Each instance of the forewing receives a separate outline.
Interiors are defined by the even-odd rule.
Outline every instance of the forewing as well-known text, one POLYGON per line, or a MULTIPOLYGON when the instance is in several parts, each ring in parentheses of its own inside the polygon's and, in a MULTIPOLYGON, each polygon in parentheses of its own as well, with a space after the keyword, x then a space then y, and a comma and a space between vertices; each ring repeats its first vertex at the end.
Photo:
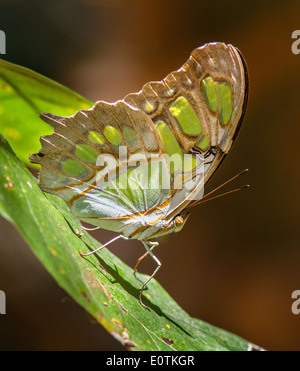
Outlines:
POLYGON ((182 210, 202 190, 204 185, 212 175, 230 149, 239 129, 246 108, 248 93, 248 81, 246 65, 240 53, 235 47, 221 43, 211 43, 194 50, 186 63, 177 71, 170 74, 160 82, 148 82, 139 93, 127 95, 123 100, 133 107, 141 110, 151 118, 158 132, 165 147, 166 153, 171 156, 175 154, 182 157, 187 154, 194 157, 194 164, 192 170, 189 165, 187 172, 193 173, 186 179, 194 178, 199 168, 202 175, 198 177, 193 189, 176 189, 176 168, 172 173, 172 196, 174 201, 170 212, 182 210))

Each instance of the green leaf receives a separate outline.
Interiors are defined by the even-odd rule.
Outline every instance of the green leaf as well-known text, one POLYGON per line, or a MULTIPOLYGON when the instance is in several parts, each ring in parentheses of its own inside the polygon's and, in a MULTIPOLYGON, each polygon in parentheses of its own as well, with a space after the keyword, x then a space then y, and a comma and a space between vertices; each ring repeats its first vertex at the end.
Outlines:
POLYGON ((140 304, 138 298, 142 283, 148 278, 142 274, 133 275, 133 270, 106 249, 96 254, 83 258, 79 255, 80 251, 87 252, 98 247, 99 243, 86 233, 80 236, 81 226, 79 222, 69 211, 65 203, 58 197, 43 193, 38 186, 36 180, 11 150, 6 141, 0 136, 0 213, 15 225, 33 251, 60 286, 72 296, 76 302, 86 309, 109 332, 128 349, 133 350, 246 350, 253 346, 239 337, 217 328, 197 319, 191 318, 168 294, 156 280, 152 280, 144 292, 144 302, 150 309, 144 309, 140 304))
POLYGON ((43 135, 48 135, 52 133, 53 129, 47 124, 39 118, 40 113, 47 112, 63 116, 69 116, 74 114, 77 110, 90 108, 93 103, 71 90, 35 72, 20 66, 1 60, 0 61, 0 131, 9 141, 14 151, 21 160, 28 165, 33 166, 28 159, 29 154, 37 152, 40 148, 39 138, 43 135))

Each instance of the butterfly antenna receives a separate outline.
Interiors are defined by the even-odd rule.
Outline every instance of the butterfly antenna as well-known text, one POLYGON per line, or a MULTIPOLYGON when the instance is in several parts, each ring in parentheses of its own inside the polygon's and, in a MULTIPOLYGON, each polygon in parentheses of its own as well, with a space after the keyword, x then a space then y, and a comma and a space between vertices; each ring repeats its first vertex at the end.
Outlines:
POLYGON ((223 196, 239 191, 243 189, 248 188, 251 186, 249 185, 245 185, 241 187, 227 192, 221 194, 204 200, 202 199, 197 202, 197 205, 201 204, 205 202, 210 201, 223 196))
POLYGON ((245 185, 241 187, 219 195, 206 199, 209 196, 214 193, 218 190, 234 180, 243 174, 249 171, 248 169, 245 169, 219 186, 215 188, 215 189, 208 193, 199 200, 196 201, 187 206, 187 209, 195 206, 201 203, 218 198, 222 196, 230 194, 243 189, 248 188, 251 186, 249 185, 245 185))

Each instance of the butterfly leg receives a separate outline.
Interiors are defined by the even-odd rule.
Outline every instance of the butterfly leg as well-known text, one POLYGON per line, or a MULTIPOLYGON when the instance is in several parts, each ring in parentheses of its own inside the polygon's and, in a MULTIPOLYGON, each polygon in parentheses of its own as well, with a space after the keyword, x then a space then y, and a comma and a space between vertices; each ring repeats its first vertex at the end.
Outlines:
POLYGON ((122 235, 122 234, 120 235, 119 235, 109 241, 103 245, 102 245, 98 248, 88 253, 84 254, 80 252, 79 251, 80 256, 88 256, 95 253, 96 252, 101 250, 105 247, 112 243, 118 239, 122 238, 123 239, 128 240, 128 238, 122 235))
POLYGON ((143 244, 147 252, 145 255, 149 254, 157 264, 157 267, 152 274, 142 286, 142 288, 140 292, 139 299, 140 304, 145 308, 149 308, 142 302, 142 295, 144 290, 146 286, 155 275, 157 273, 161 266, 161 262, 158 259, 152 252, 151 250, 159 243, 155 242, 150 242, 151 246, 149 249, 148 243, 144 241, 141 241, 143 244))
MULTIPOLYGON (((148 255, 150 254, 147 252, 138 259, 136 264, 134 268, 134 272, 137 272, 138 267, 141 261, 148 255)), ((154 248, 154 247, 158 246, 159 243, 157 242, 152 242, 150 241, 148 242, 144 241, 150 246, 151 246, 150 248, 151 252, 154 248)))

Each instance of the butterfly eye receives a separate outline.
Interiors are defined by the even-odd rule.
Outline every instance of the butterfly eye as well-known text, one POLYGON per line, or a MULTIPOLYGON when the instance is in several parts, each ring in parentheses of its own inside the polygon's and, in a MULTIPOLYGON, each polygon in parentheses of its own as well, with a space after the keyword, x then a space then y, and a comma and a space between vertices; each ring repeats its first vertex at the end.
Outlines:
POLYGON ((183 224, 183 218, 179 215, 180 216, 176 216, 175 219, 175 224, 179 226, 182 224, 183 224))
POLYGON ((184 221, 182 216, 178 215, 177 215, 174 221, 175 232, 176 231, 180 231, 181 227, 183 226, 184 221))

